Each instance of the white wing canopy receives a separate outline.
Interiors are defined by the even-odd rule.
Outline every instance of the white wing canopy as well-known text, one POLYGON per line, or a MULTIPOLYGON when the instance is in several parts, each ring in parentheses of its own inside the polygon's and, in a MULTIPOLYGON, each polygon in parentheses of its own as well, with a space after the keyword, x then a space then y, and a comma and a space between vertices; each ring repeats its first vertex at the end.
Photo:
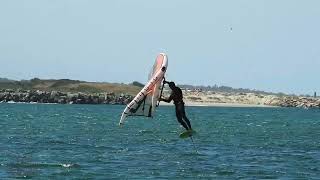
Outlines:
POLYGON ((156 105, 160 97, 160 90, 161 84, 168 66, 168 61, 167 57, 164 53, 160 53, 157 57, 154 65, 149 75, 149 81, 144 87, 136 96, 126 107, 123 112, 119 123, 120 125, 123 124, 127 116, 138 116, 153 117, 154 115, 156 105))

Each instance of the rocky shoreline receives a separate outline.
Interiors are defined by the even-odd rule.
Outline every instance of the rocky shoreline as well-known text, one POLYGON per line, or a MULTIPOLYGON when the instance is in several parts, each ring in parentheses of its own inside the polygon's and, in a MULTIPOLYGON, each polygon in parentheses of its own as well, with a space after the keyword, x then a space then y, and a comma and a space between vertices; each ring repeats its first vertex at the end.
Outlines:
MULTIPOLYGON (((283 96, 269 95, 250 93, 234 93, 212 92, 203 92, 183 91, 186 104, 194 104, 208 106, 212 104, 220 104, 256 105, 260 106, 263 105, 267 106, 284 107, 316 108, 320 108, 320 98, 316 98, 295 96, 283 96)), ((56 91, 25 90, 14 90, 6 89, 4 90, 0 90, 0 103, 45 103, 68 104, 117 104, 124 105, 129 103, 134 98, 132 95, 122 94, 118 95, 114 93, 82 93, 80 92, 76 93, 56 91)), ((164 94, 168 96, 168 92, 164 94)))
POLYGON ((24 90, 18 90, 14 91, 14 90, 7 89, 5 90, 0 90, 0 103, 16 102, 17 103, 46 103, 69 104, 121 104, 123 105, 128 103, 134 98, 130 95, 124 95, 126 94, 117 95, 113 93, 78 93, 64 92, 56 91, 24 90))
POLYGON ((277 105, 283 107, 294 107, 311 108, 320 108, 320 100, 319 98, 301 97, 285 97, 281 99, 277 105))

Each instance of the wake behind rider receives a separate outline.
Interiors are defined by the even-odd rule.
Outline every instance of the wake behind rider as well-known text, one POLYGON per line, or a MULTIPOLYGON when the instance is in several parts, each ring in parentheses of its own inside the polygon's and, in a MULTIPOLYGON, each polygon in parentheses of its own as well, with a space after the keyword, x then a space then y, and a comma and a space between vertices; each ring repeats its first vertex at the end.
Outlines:
POLYGON ((183 100, 183 96, 182 92, 180 88, 176 86, 174 82, 170 82, 164 81, 164 83, 167 83, 172 91, 170 97, 167 99, 160 98, 159 100, 162 101, 169 103, 173 100, 174 102, 176 112, 176 116, 179 123, 187 130, 192 130, 190 121, 189 120, 186 116, 184 103, 183 100))

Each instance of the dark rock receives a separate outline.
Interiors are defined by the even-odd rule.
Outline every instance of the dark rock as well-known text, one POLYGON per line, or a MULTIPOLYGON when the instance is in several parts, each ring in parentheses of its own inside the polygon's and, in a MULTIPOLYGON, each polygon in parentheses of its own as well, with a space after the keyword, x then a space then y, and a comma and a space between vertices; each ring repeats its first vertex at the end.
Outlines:
POLYGON ((118 96, 113 93, 97 93, 93 94, 77 93, 67 93, 56 91, 50 91, 52 92, 38 90, 34 91, 30 90, 16 90, 14 91, 10 89, 0 89, 0 102, 7 102, 11 101, 18 102, 24 102, 31 103, 29 102, 46 103, 77 104, 126 104, 130 102, 133 98, 132 96, 128 95, 122 94, 118 96))

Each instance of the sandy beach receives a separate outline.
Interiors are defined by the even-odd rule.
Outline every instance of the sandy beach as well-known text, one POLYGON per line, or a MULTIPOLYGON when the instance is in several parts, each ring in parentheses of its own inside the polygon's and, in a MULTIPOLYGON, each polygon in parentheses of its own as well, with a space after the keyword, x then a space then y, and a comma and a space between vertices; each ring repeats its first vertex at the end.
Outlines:
POLYGON ((204 106, 221 107, 272 107, 274 108, 279 106, 262 105, 254 104, 248 104, 232 103, 211 103, 207 102, 209 103, 194 102, 189 101, 185 102, 185 105, 188 106, 204 106))
MULTIPOLYGON (((199 106, 222 107, 264 107, 275 108, 280 106, 263 105, 259 104, 249 104, 231 103, 222 103, 204 102, 199 102, 189 101, 185 101, 185 106, 199 106)), ((160 102, 160 105, 163 106, 169 106, 174 105, 172 101, 171 103, 160 102)))
MULTIPOLYGON (((280 101, 278 96, 273 95, 267 95, 251 93, 235 93, 217 92, 203 91, 205 92, 197 91, 191 91, 183 90, 184 97, 184 101, 186 106, 205 106, 228 107, 278 107, 279 101, 280 101)), ((161 102, 161 105, 172 105, 172 103, 167 103, 161 102)), ((166 92, 164 96, 166 97, 170 95, 166 92)))
MULTIPOLYGON (((313 97, 295 96, 290 96, 288 95, 284 96, 272 95, 268 94, 250 93, 238 93, 205 91, 201 91, 183 90, 184 100, 186 106, 205 106, 228 107, 292 107, 311 108, 320 108, 320 98, 313 97)), ((169 91, 164 92, 164 97, 169 97, 169 91)), ((161 105, 169 105, 171 104, 161 102, 161 105)))

